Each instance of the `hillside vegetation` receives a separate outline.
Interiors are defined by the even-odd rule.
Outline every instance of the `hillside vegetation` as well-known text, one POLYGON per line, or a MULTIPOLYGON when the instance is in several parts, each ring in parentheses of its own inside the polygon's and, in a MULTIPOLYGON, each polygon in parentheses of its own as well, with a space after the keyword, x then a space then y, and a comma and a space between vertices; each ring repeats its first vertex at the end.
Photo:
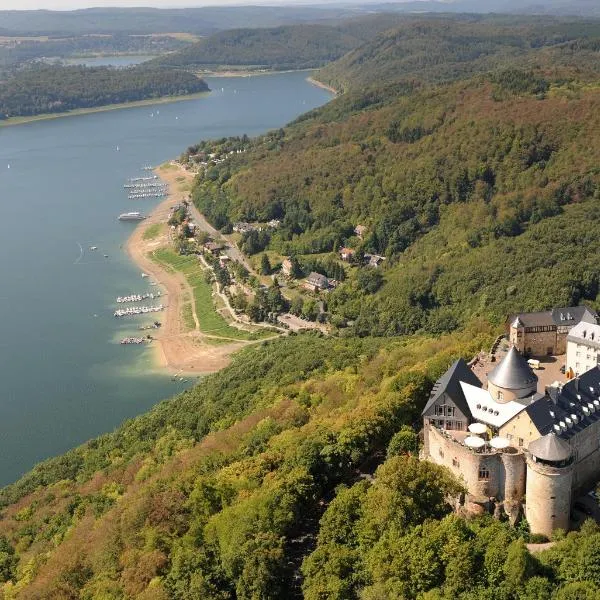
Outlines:
POLYGON ((166 71, 141 67, 125 69, 102 67, 36 65, 19 71, 0 86, 0 119, 19 116, 28 116, 46 113, 56 113, 76 109, 143 100, 162 96, 191 94, 209 90, 207 84, 202 80, 189 73, 181 71, 166 71))
POLYGON ((272 28, 238 29, 219 32, 177 52, 156 59, 153 64, 178 67, 197 67, 206 68, 222 66, 241 66, 277 69, 296 69, 320 67, 342 56, 400 21, 401 17, 393 15, 378 15, 373 17, 353 20, 337 25, 300 24, 272 28))
MULTIPOLYGON (((599 39, 591 37, 531 49, 531 39, 525 36, 520 43, 528 48, 511 67, 502 43, 489 56, 488 64, 499 64, 494 70, 480 74, 482 63, 462 60, 471 72, 465 80, 454 71, 453 81, 441 83, 435 73, 448 75, 456 61, 470 49, 468 30, 475 36, 475 48, 489 29, 487 22, 480 33, 475 24, 449 23, 434 25, 429 21, 422 25, 429 49, 426 56, 434 71, 412 65, 424 51, 423 41, 414 45, 414 56, 407 51, 378 54, 361 64, 369 78, 378 63, 395 74, 380 77, 391 85, 361 88, 365 75, 347 78, 357 84, 325 107, 303 116, 289 127, 254 141, 254 149, 204 171, 194 191, 195 204, 220 228, 230 221, 265 221, 277 217, 283 225, 262 241, 263 247, 282 255, 323 255, 345 245, 386 256, 383 286, 374 292, 360 283, 360 269, 325 299, 332 323, 361 335, 396 335, 424 329, 432 332, 449 331, 479 315, 499 323, 509 311, 585 301, 595 303, 599 276, 583 240, 596 241, 600 232, 595 219, 599 194, 600 138, 584 134, 600 128, 599 39), (353 234, 356 224, 366 225, 368 232, 361 241, 353 234), (435 82, 428 84, 417 78, 421 72, 435 82)), ((420 28, 412 22, 382 38, 403 40, 420 28)), ((512 27, 495 25, 496 39, 507 38, 512 27)), ((380 47, 381 37, 361 51, 380 47)), ((600 33, 595 23, 585 26, 600 33)), ((552 28, 546 37, 559 35, 552 28)))
POLYGON ((452 361, 490 347, 507 312, 584 301, 597 306, 599 278, 594 250, 600 241, 600 122, 599 35, 595 22, 490 19, 478 24, 470 18, 438 22, 413 20, 361 47, 351 68, 343 60, 328 69, 349 91, 286 127, 252 140, 244 137, 202 142, 185 152, 181 160, 200 166, 192 199, 213 224, 230 232, 232 222, 280 220, 278 228, 251 231, 240 244, 252 255, 267 250, 271 257, 289 256, 347 273, 335 291, 320 296, 333 335, 296 334, 244 350, 221 372, 106 435, 40 465, 0 492, 0 578, 4 599, 163 600, 529 600, 598 600, 600 531, 590 520, 574 533, 556 532, 554 547, 532 556, 524 543, 537 540, 522 520, 516 528, 487 516, 467 520, 452 511, 447 499, 463 490, 448 471, 418 459, 420 414, 434 382, 452 361), (342 245, 386 256, 379 269, 340 262, 337 251, 342 245), (354 233, 357 223, 367 227, 361 239, 354 233))

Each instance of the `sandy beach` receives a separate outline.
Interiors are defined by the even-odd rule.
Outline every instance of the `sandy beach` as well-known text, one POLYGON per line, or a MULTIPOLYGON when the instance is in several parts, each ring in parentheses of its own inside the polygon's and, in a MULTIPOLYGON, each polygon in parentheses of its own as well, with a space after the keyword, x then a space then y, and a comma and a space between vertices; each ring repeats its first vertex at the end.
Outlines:
POLYGON ((210 343, 210 338, 199 330, 197 316, 193 313, 197 328, 192 331, 187 330, 182 315, 183 298, 192 296, 191 288, 182 274, 167 271, 148 257, 151 252, 168 244, 169 229, 166 224, 170 207, 181 202, 188 197, 193 175, 175 166, 168 165, 157 169, 156 173, 169 187, 169 194, 134 231, 127 243, 127 251, 132 260, 137 264, 142 272, 146 273, 166 291, 166 310, 161 315, 162 326, 153 334, 156 340, 152 345, 156 354, 157 366, 165 368, 174 373, 189 374, 207 374, 220 370, 230 362, 231 355, 249 342, 226 342, 215 345, 210 343), (151 239, 144 239, 144 232, 156 223, 160 226, 159 234, 151 239))

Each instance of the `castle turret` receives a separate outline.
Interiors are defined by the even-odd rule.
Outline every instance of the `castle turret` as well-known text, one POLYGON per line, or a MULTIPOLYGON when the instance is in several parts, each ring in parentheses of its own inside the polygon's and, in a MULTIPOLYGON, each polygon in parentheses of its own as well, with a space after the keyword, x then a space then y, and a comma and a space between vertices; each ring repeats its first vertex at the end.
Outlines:
POLYGON ((571 446, 552 432, 530 443, 527 454, 526 517, 532 533, 541 534, 550 537, 553 531, 558 528, 568 530, 570 517, 572 479, 573 475, 571 446))
POLYGON ((538 379, 523 356, 513 346, 502 360, 488 375, 488 390, 493 399, 500 403, 504 403, 513 400, 526 397, 537 391, 537 387, 538 379))
POLYGON ((510 326, 510 341, 520 352, 524 352, 525 327, 521 319, 517 316, 513 321, 510 326))

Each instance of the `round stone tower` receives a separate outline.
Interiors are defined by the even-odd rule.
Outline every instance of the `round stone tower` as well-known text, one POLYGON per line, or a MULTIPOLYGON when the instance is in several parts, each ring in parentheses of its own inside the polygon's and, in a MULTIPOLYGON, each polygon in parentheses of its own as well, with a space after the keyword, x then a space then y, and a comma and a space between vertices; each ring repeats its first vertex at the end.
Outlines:
POLYGON ((523 398, 537 391, 537 387, 538 379, 523 356, 522 356, 513 345, 502 360, 488 375, 488 390, 493 399, 500 403, 505 403, 518 398, 523 398))
POLYGON ((569 529, 573 469, 572 452, 568 443, 552 433, 544 436, 530 443, 527 452, 526 508, 525 513, 532 533, 542 534, 550 537, 554 530, 560 528, 565 530, 569 529))

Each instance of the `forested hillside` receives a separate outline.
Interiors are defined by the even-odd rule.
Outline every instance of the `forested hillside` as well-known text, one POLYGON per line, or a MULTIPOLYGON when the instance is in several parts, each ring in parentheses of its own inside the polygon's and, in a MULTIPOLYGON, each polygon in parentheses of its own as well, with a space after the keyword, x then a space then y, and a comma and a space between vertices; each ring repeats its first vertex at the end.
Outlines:
POLYGON ((599 276, 595 251, 600 241, 600 35, 594 22, 489 19, 480 24, 469 19, 411 21, 361 47, 351 66, 344 59, 326 70, 348 90, 327 105, 266 136, 200 142, 181 157, 199 170, 192 199, 213 224, 230 232, 233 222, 279 220, 278 227, 240 235, 241 246, 253 255, 266 250, 272 260, 289 256, 314 264, 325 260, 347 273, 336 289, 318 296, 333 333, 292 335, 242 351, 225 370, 202 380, 196 387, 63 456, 46 461, 0 492, 0 578, 4 599, 165 600, 528 600, 598 600, 600 529, 590 521, 571 534, 556 532, 554 547, 532 556, 524 543, 540 541, 522 520, 516 528, 487 516, 466 520, 447 503, 463 489, 448 471, 418 460, 420 414, 434 382, 453 360, 490 348, 507 313, 583 301, 598 307, 599 276), (341 262, 338 251, 342 246, 385 257, 379 268, 341 262))
POLYGON ((401 21, 402 17, 388 14, 352 20, 339 25, 292 25, 273 28, 237 29, 217 33, 177 52, 156 59, 153 64, 178 67, 195 67, 206 68, 222 66, 246 66, 276 69, 307 68, 319 67, 340 57, 364 42, 374 38, 378 33, 388 29, 401 21))
POLYGON ((449 331, 479 315, 498 323, 514 308, 534 309, 580 301, 596 302, 598 275, 583 239, 596 243, 600 230, 595 226, 599 185, 600 138, 584 134, 600 128, 599 41, 591 36, 598 24, 585 25, 590 37, 553 44, 547 40, 573 35, 570 24, 548 29, 543 46, 534 50, 532 39, 540 40, 538 26, 524 25, 521 42, 512 27, 494 25, 495 39, 511 39, 510 48, 525 47, 512 67, 504 44, 491 45, 485 64, 498 66, 484 73, 481 60, 467 61, 469 35, 474 36, 474 53, 490 31, 490 24, 439 23, 410 23, 360 49, 365 57, 373 47, 374 58, 361 63, 368 74, 347 77, 357 85, 322 109, 301 117, 294 125, 256 141, 253 150, 204 171, 194 191, 195 203, 221 228, 229 221, 281 220, 281 227, 262 240, 263 247, 281 256, 327 255, 344 246, 387 256, 381 283, 374 287, 361 283, 360 268, 325 299, 331 322, 361 335, 396 335, 424 329, 431 332, 449 331), (361 86, 378 63, 392 74, 379 77, 390 86, 361 86), (382 40, 398 39, 403 51, 376 54, 382 40), (405 42, 422 27, 423 40, 412 46, 405 42), (362 240, 353 234, 358 223, 369 230, 362 240), (466 69, 452 71, 459 55, 466 69), (418 69, 427 42, 427 63, 418 69))
POLYGON ((142 67, 118 69, 108 67, 62 66, 38 64, 21 70, 0 85, 0 119, 11 117, 63 112, 74 109, 94 107, 110 104, 129 102, 170 95, 175 96, 207 91, 208 87, 204 81, 189 73, 181 71, 167 71, 142 67))

